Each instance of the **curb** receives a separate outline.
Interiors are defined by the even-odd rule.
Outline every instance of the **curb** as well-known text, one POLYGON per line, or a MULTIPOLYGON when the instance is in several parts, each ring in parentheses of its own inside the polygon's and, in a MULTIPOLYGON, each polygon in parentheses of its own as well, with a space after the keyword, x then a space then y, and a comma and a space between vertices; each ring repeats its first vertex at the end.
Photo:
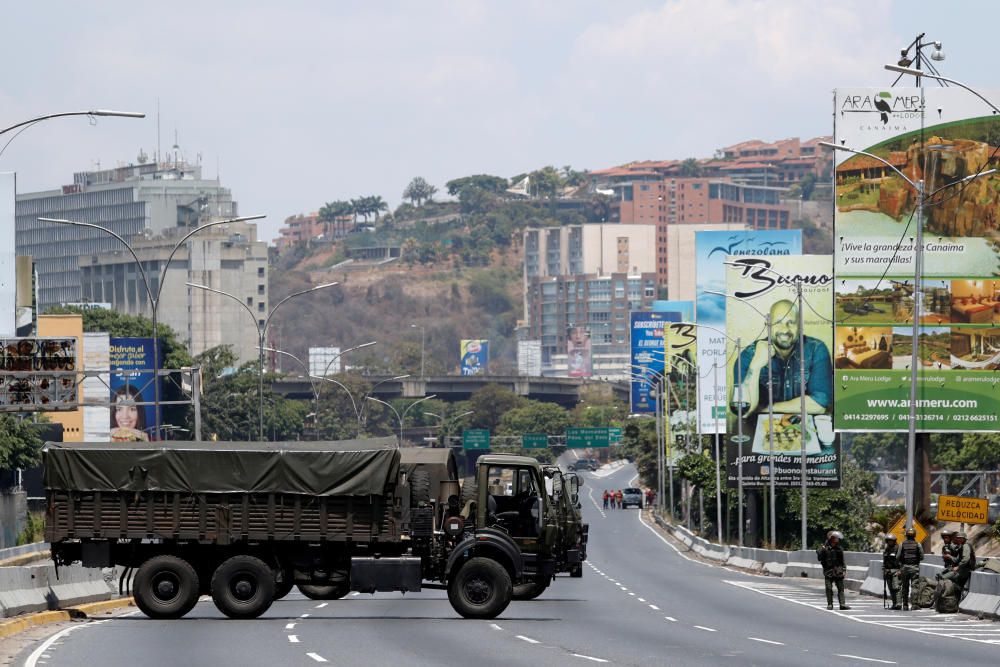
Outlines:
POLYGON ((4 560, 0 560, 0 567, 6 567, 27 565, 47 560, 50 557, 48 552, 35 552, 13 557, 4 560))
POLYGON ((88 619, 93 615, 99 614, 134 605, 134 600, 130 597, 78 605, 61 610, 40 612, 28 615, 21 618, 0 622, 0 639, 7 638, 32 628, 59 622, 88 619))

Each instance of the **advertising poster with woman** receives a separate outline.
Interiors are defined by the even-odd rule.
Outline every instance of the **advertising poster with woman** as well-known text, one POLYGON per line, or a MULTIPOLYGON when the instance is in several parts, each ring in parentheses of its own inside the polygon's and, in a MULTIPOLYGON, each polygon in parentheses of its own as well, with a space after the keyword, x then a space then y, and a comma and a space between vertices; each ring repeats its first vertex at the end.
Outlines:
POLYGON ((727 267, 726 292, 733 296, 726 310, 728 342, 725 381, 726 390, 728 486, 738 486, 739 457, 742 452, 743 486, 766 486, 773 471, 776 486, 797 486, 801 480, 801 456, 804 436, 807 465, 807 482, 811 487, 834 488, 840 485, 841 452, 832 425, 833 398, 832 327, 833 292, 832 256, 802 255, 778 257, 740 256, 729 257, 733 264, 727 267), (801 330, 796 285, 802 283, 802 325, 801 330), (801 418, 803 373, 805 388, 805 419, 801 418), (769 338, 766 317, 771 319, 769 338), (742 428, 737 419, 743 415, 742 428))
POLYGON ((159 416, 153 403, 155 398, 154 381, 153 342, 151 338, 110 338, 110 386, 111 396, 110 425, 112 441, 149 441, 159 423, 159 416))

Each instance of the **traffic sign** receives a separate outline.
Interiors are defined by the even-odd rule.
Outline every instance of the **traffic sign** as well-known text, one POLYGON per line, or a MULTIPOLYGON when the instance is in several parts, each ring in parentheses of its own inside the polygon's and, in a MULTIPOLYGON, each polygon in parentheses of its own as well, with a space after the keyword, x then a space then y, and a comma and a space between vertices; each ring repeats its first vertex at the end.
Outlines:
POLYGON ((463 449, 468 450, 486 450, 490 448, 490 432, 485 429, 467 429, 463 431, 463 449))
MULTIPOLYGON (((905 526, 906 518, 904 514, 895 522, 888 532, 894 534, 897 538, 898 543, 902 543, 905 539, 905 526)), ((913 527, 916 531, 915 540, 919 543, 923 543, 928 537, 927 531, 923 527, 915 518, 913 522, 913 527)))
POLYGON ((623 433, 621 427, 608 427, 609 437, 609 444, 613 446, 621 443, 623 433))
POLYGON ((566 429, 566 446, 569 448, 605 448, 610 446, 610 429, 606 427, 588 427, 586 428, 570 428, 566 429))
POLYGON ((938 501, 937 520, 942 521, 948 521, 975 524, 989 524, 988 514, 989 510, 989 501, 985 498, 975 498, 940 495, 938 501))
POLYGON ((546 449, 548 446, 548 436, 545 434, 535 434, 527 433, 522 435, 522 447, 525 449, 546 449))

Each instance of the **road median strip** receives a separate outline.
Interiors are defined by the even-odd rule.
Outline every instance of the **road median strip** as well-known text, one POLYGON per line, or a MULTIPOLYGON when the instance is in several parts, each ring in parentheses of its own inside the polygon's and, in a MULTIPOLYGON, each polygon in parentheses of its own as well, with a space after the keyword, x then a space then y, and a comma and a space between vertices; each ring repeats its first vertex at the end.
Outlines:
POLYGON ((32 628, 55 623, 73 620, 82 620, 91 618, 95 615, 134 605, 133 598, 120 598, 116 599, 78 605, 64 609, 27 614, 16 618, 0 621, 0 639, 10 637, 32 628))

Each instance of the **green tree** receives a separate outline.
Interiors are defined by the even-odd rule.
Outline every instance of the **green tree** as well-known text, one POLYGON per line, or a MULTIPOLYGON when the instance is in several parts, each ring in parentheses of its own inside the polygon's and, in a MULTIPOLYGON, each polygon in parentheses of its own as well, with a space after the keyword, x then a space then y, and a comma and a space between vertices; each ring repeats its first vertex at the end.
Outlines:
POLYGON ((448 181, 445 185, 447 192, 452 196, 458 196, 461 191, 466 188, 471 186, 497 195, 502 194, 509 186, 508 180, 502 177, 484 174, 478 174, 459 178, 448 181))
POLYGON ((236 367, 238 363, 238 357, 235 352, 233 345, 225 344, 210 348, 195 357, 195 362, 201 369, 203 381, 206 386, 214 382, 221 377, 225 369, 236 367))
POLYGON ((418 207, 422 206, 424 203, 432 200, 438 189, 430 184, 423 177, 417 176, 407 186, 403 192, 402 197, 411 201, 411 203, 418 207))
MULTIPOLYGON (((816 548, 824 543, 828 530, 840 530, 844 535, 844 545, 847 550, 866 551, 872 547, 870 536, 867 529, 875 508, 872 498, 875 490, 875 474, 862 470, 853 460, 847 459, 843 462, 841 489, 810 489, 808 493, 808 522, 807 533, 808 545, 800 548, 816 548)), ((801 519, 801 496, 797 487, 780 490, 782 507, 779 511, 779 527, 793 546, 798 544, 801 519)))
POLYGON ((502 415, 497 432, 501 435, 519 436, 528 433, 543 433, 549 435, 563 435, 570 424, 569 414, 565 409, 556 404, 537 401, 527 401, 525 405, 511 410, 502 415))
MULTIPOLYGON (((255 441, 259 435, 258 363, 252 362, 242 366, 234 373, 219 379, 207 385, 203 400, 203 430, 220 440, 255 441)), ((287 399, 267 388, 273 378, 265 377, 264 402, 264 425, 265 439, 274 441, 295 440, 301 439, 306 416, 310 409, 308 403, 287 399)))
POLYGON ((469 398, 469 409, 475 413, 470 417, 473 428, 483 428, 495 433, 504 414, 511 410, 524 406, 527 400, 496 384, 489 384, 476 392, 469 398))
POLYGON ((43 444, 31 422, 19 419, 13 415, 3 414, 0 418, 0 470, 10 471, 20 468, 28 468, 38 464, 40 451, 43 444))
POLYGON ((680 174, 684 177, 702 177, 704 169, 698 159, 691 157, 682 161, 680 168, 680 174))
POLYGON ((529 187, 534 196, 540 198, 546 198, 550 199, 555 198, 565 184, 565 182, 559 171, 554 166, 546 166, 529 174, 529 187))

